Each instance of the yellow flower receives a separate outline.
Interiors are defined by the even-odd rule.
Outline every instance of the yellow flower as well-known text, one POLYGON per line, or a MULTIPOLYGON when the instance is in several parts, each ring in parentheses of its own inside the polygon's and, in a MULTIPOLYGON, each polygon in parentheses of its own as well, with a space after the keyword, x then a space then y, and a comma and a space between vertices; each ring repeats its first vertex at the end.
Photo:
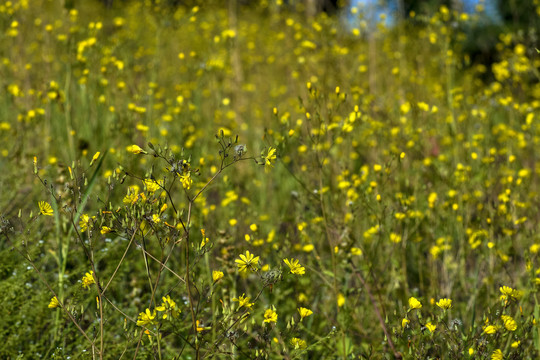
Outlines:
POLYGON ((272 309, 267 309, 264 314, 264 321, 265 323, 269 323, 273 322, 276 323, 277 321, 278 316, 276 312, 272 309))
POLYGON ((179 315, 180 311, 177 307, 175 302, 171 299, 169 295, 165 296, 167 297, 162 297, 163 302, 161 306, 157 307, 156 306, 156 310, 161 312, 165 312, 162 318, 165 319, 172 317, 176 319, 179 315))
POLYGON ((502 315, 501 318, 503 320, 504 326, 507 330, 511 331, 515 331, 517 328, 517 324, 515 320, 510 316, 506 315, 502 315))
POLYGON ((425 324, 426 328, 432 333, 435 331, 436 327, 436 325, 435 325, 430 322, 429 322, 425 324))
POLYGON ((159 189, 160 189, 163 184, 163 181, 156 182, 155 180, 151 179, 145 179, 144 181, 144 185, 145 185, 147 190, 149 193, 153 193, 159 189))
POLYGON ((476 351, 472 348, 469 348, 468 352, 471 357, 475 352, 476 351))
POLYGON ((224 277, 224 273, 222 271, 214 270, 212 273, 212 277, 214 282, 216 282, 223 278, 224 277))
POLYGON ((141 312, 138 317, 137 324, 139 326, 145 326, 149 324, 153 323, 156 316, 156 310, 154 310, 151 314, 150 309, 147 308, 145 312, 141 312))
POLYGON ((112 228, 105 226, 103 226, 100 232, 102 233, 100 234, 106 234, 112 232, 113 230, 112 228))
POLYGON ((244 254, 240 254, 240 259, 236 259, 235 262, 236 262, 240 272, 244 272, 248 270, 255 271, 257 266, 258 266, 259 257, 258 256, 256 257, 248 251, 247 250, 244 256, 244 254))
POLYGON ((268 150, 267 155, 263 157, 265 167, 265 171, 269 171, 271 167, 273 167, 272 163, 276 158, 276 149, 272 147, 271 146, 268 150))
POLYGON ((337 303, 338 307, 342 307, 345 304, 346 300, 345 296, 341 293, 339 293, 337 297, 337 303))
POLYGON ((452 306, 452 300, 447 298, 442 298, 435 304, 439 307, 444 310, 450 309, 452 306))
POLYGON ((521 344, 521 341, 514 341, 511 345, 512 348, 516 348, 520 346, 519 345, 521 344))
POLYGON ((239 303, 238 306, 239 310, 242 307, 250 308, 255 304, 249 302, 250 298, 251 297, 246 297, 245 294, 242 294, 241 296, 237 298, 233 298, 232 301, 235 301, 239 303))
POLYGON ((287 265, 290 269, 290 271, 292 274, 296 274, 301 275, 305 274, 305 268, 299 264, 299 260, 292 258, 290 259, 292 260, 285 259, 283 260, 287 265))
POLYGON ((55 308, 60 306, 60 304, 56 296, 52 297, 48 306, 48 308, 55 308))
POLYGON ((139 197, 138 193, 135 191, 129 191, 127 195, 123 198, 123 203, 126 204, 130 204, 132 205, 136 203, 139 197))
POLYGON ((390 232, 390 238, 391 242, 396 243, 400 243, 402 239, 400 235, 397 234, 392 232, 391 234, 390 232))
POLYGON ((411 310, 416 309, 420 309, 422 306, 421 302, 414 297, 410 297, 408 301, 409 305, 409 309, 411 310))
POLYGON ((80 218, 79 223, 80 229, 81 227, 81 232, 85 232, 88 228, 90 224, 90 221, 94 219, 94 217, 90 218, 90 216, 86 214, 82 214, 80 218))
POLYGON ((201 324, 200 323, 198 319, 197 322, 197 332, 199 332, 204 331, 204 327, 199 325, 201 324))
POLYGON ((501 293, 500 299, 504 301, 513 300, 518 300, 522 297, 522 292, 507 286, 503 286, 499 288, 501 293))
POLYGON ((410 320, 406 318, 403 318, 402 321, 402 326, 403 328, 407 327, 410 322, 410 320))
POLYGON ((137 145, 129 145, 131 146, 127 146, 126 150, 134 154, 147 154, 147 152, 145 151, 137 145))
POLYGON ((484 333, 489 334, 493 334, 497 332, 498 331, 498 327, 494 325, 486 325, 488 326, 484 326, 483 331, 484 329, 484 333))
POLYGON ((85 275, 82 279, 83 287, 89 289, 91 285, 95 283, 95 280, 93 276, 94 273, 91 269, 91 271, 86 273, 85 275))
POLYGON ((40 214, 48 216, 52 216, 54 212, 51 206, 48 202, 42 201, 41 200, 38 204, 40 212, 40 214))
POLYGON ((90 163, 90 165, 91 167, 98 158, 99 158, 100 154, 100 152, 96 152, 93 157, 90 163))
POLYGON ((304 318, 313 314, 313 311, 307 308, 301 307, 296 310, 299 312, 301 319, 300 319, 302 322, 303 318, 304 318))
POLYGON ((491 360, 503 360, 504 356, 501 350, 500 349, 496 349, 492 354, 491 356, 491 360))
POLYGON ((191 173, 189 172, 188 172, 184 175, 179 175, 180 180, 182 184, 183 188, 188 190, 190 189, 193 182, 193 181, 191 177, 191 173))
POLYGON ((292 345, 296 351, 298 349, 303 349, 307 347, 306 341, 302 339, 294 337, 290 340, 291 347, 292 345))

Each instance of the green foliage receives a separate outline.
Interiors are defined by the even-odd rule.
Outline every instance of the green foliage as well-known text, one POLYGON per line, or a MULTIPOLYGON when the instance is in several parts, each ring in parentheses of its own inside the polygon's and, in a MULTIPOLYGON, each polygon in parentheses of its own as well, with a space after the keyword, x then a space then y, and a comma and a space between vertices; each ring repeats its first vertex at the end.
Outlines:
POLYGON ((69 10, 54 2, 19 0, 0 4, 2 42, 0 120, 0 177, 2 213, 0 228, 0 281, 1 358, 203 358, 298 359, 316 358, 537 359, 539 347, 538 181, 539 164, 534 151, 540 141, 540 57, 519 32, 501 34, 496 40, 497 55, 492 66, 471 63, 470 40, 460 29, 475 28, 483 14, 462 14, 442 7, 435 13, 388 29, 382 21, 370 30, 359 12, 359 28, 350 29, 324 13, 308 19, 277 2, 263 1, 247 8, 197 6, 173 8, 156 1, 126 3, 121 9, 104 9, 82 1, 69 10))

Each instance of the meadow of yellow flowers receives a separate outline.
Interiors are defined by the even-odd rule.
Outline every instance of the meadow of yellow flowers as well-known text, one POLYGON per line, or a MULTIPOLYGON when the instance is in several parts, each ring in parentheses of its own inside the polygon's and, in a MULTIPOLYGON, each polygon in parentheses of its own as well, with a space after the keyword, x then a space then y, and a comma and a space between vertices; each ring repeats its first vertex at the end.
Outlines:
POLYGON ((389 25, 383 13, 374 24, 357 8, 348 9, 352 23, 323 13, 307 18, 301 2, 294 6, 268 0, 245 5, 236 2, 196 1, 188 7, 157 0, 115 2, 108 8, 98 1, 0 0, 0 217, 0 338, 1 359, 536 359, 540 356, 539 251, 540 159, 536 151, 540 143, 540 54, 526 33, 509 31, 499 35, 493 64, 478 63, 465 49, 468 29, 484 19, 482 5, 473 13, 460 13, 443 6, 431 16, 410 16, 415 20, 389 25))

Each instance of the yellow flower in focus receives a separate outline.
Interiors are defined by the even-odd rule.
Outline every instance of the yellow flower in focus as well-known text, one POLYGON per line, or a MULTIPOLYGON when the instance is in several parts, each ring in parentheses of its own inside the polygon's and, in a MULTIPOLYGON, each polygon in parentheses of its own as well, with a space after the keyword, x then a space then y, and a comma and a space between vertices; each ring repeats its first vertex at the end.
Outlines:
POLYGON ((54 298, 51 298, 49 305, 48 303, 48 308, 55 308, 60 306, 60 304, 56 296, 52 297, 54 298))
POLYGON ((40 214, 48 216, 52 216, 54 212, 51 206, 48 202, 43 201, 39 201, 38 204, 40 212, 40 214))
POLYGON ((301 307, 296 310, 299 312, 301 319, 300 318, 301 322, 303 319, 304 318, 309 316, 313 314, 313 311, 307 308, 301 307))
POLYGON ((442 298, 435 304, 439 307, 444 310, 450 309, 452 306, 452 300, 447 298, 442 298))
POLYGON ((222 271, 214 270, 212 273, 212 277, 214 282, 216 282, 223 278, 224 277, 224 273, 222 271))
POLYGON ((139 326, 145 326, 153 323, 156 316, 156 310, 154 310, 151 314, 150 309, 147 308, 145 312, 141 312, 138 317, 137 324, 139 326))
POLYGON ((410 297, 408 301, 409 305, 409 310, 418 309, 420 309, 422 306, 421 302, 414 297, 410 297))
POLYGON ((237 264, 239 271, 240 272, 244 272, 248 270, 255 271, 257 266, 258 266, 259 257, 258 256, 256 257, 248 251, 247 250, 245 254, 241 254, 239 255, 240 259, 236 259, 235 261, 237 264))
POLYGON ((82 280, 83 287, 89 289, 90 285, 94 284, 95 282, 94 276, 93 275, 94 273, 91 269, 91 271, 86 273, 82 280))
POLYGON ((305 268, 299 264, 299 260, 291 258, 289 262, 288 258, 283 260, 290 269, 290 271, 292 274, 296 274, 301 275, 305 274, 305 268))
POLYGON ((277 321, 278 316, 276 312, 272 309, 267 309, 264 314, 264 321, 265 323, 269 323, 273 322, 276 323, 277 321))

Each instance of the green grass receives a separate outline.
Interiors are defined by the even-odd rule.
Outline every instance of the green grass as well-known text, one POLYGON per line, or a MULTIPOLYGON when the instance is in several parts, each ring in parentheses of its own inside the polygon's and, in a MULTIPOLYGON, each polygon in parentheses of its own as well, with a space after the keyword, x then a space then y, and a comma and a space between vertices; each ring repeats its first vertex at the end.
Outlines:
POLYGON ((540 141, 540 58, 534 46, 517 33, 500 34, 495 65, 474 64, 464 49, 468 32, 483 15, 464 15, 442 8, 434 15, 389 28, 380 23, 371 30, 361 22, 356 30, 325 14, 307 20, 302 9, 285 8, 272 1, 239 8, 203 3, 193 8, 173 8, 159 3, 133 2, 106 9, 93 2, 79 2, 71 12, 52 1, 16 1, 0 3, 0 89, 0 187, 1 223, 0 244, 1 358, 308 359, 312 358, 361 359, 501 359, 535 359, 540 349, 539 318, 538 160, 535 151, 540 141), (297 259, 304 270, 293 273, 284 260, 297 259), (40 214, 39 201, 50 203, 54 216, 40 214), (60 300, 57 308, 47 307, 54 295, 60 300), (450 309, 439 308, 445 298, 452 300, 450 309), (314 312, 301 319, 301 306, 314 312), (139 154, 130 147, 135 144, 145 151, 139 154), (248 261, 245 273, 237 266, 248 261))

